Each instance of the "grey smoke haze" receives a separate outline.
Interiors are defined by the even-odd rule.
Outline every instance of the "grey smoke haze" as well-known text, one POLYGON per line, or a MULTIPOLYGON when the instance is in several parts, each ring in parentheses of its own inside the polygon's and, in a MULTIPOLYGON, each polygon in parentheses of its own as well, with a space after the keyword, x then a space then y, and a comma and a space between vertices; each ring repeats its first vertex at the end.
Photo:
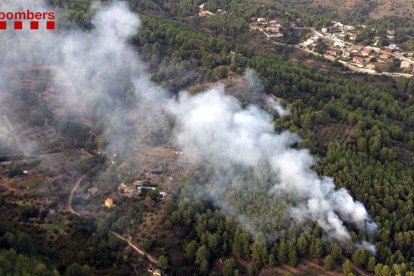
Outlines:
MULTIPOLYGON (((260 79, 257 75, 257 73, 254 69, 248 68, 245 70, 244 79, 246 79, 247 80, 249 87, 252 92, 250 93, 254 93, 263 95, 264 93, 264 87, 261 80, 260 79)), ((277 99, 272 97, 273 96, 266 96, 266 104, 275 112, 276 112, 279 117, 286 117, 290 115, 290 111, 282 106, 277 99)))
MULTIPOLYGON (((205 191, 211 200, 217 200, 219 205, 224 206, 229 212, 241 217, 244 222, 248 216, 247 209, 241 212, 232 202, 220 202, 234 189, 244 190, 246 186, 239 183, 228 185, 220 179, 237 179, 239 175, 233 175, 233 168, 241 168, 252 171, 255 179, 262 181, 269 177, 273 177, 271 186, 258 187, 267 192, 268 199, 276 202, 285 196, 289 196, 290 200, 289 214, 292 219, 299 222, 303 222, 309 219, 316 222, 325 231, 327 235, 340 240, 345 240, 351 238, 343 222, 355 224, 358 228, 370 231, 376 227, 362 204, 354 200, 345 189, 336 189, 332 178, 326 177, 319 177, 312 167, 314 160, 308 150, 302 150, 291 147, 300 140, 297 136, 289 132, 275 133, 271 116, 255 106, 249 106, 244 110, 235 98, 225 95, 223 87, 218 87, 195 96, 191 96, 185 92, 181 94, 177 102, 171 103, 169 110, 176 116, 178 124, 176 131, 177 142, 185 154, 199 157, 198 161, 214 165, 216 169, 214 179, 210 182, 205 191)), ((260 226, 251 225, 247 227, 258 230, 260 226)), ((267 233, 269 239, 278 233, 267 233)), ((277 224, 277 221, 262 221, 266 223, 277 224)), ((266 209, 262 209, 260 213, 266 213, 266 209)))
MULTIPOLYGON (((16 65, 46 66, 53 71, 55 80, 54 89, 57 93, 54 102, 64 110, 66 115, 70 117, 82 115, 82 117, 91 118, 103 129, 109 149, 113 152, 129 157, 141 143, 153 141, 155 133, 165 128, 166 118, 162 109, 162 105, 166 98, 166 94, 161 88, 150 81, 143 64, 127 41, 130 36, 136 34, 141 23, 138 17, 129 10, 125 3, 117 2, 107 6, 94 3, 93 8, 98 11, 92 22, 95 28, 89 32, 78 30, 55 32, 42 29, 35 31, 25 30, 17 32, 12 30, 5 32, 7 43, 0 46, 7 54, 6 58, 2 63, 5 69, 10 68, 10 64, 16 65)), ((28 1, 22 5, 21 1, 9 0, 1 6, 4 10, 21 10, 30 9, 43 11, 51 9, 41 1, 28 1)))
POLYGON ((360 242, 356 243, 356 247, 358 248, 362 248, 361 247, 365 249, 369 252, 374 255, 376 255, 377 252, 376 251, 375 245, 372 244, 365 241, 360 242))
MULTIPOLYGON (((144 66, 135 52, 127 43, 128 37, 136 33, 140 25, 139 19, 123 3, 114 3, 107 6, 97 6, 98 11, 93 21, 95 27, 91 32, 75 31, 61 33, 46 31, 25 31, 20 33, 8 32, 7 42, 0 47, 9 53, 1 65, 17 64, 54 66, 56 87, 61 88, 57 100, 71 113, 95 118, 101 126, 112 151, 126 155, 144 143, 154 140, 153 134, 167 130, 166 121, 168 116, 174 116, 177 125, 173 131, 176 145, 180 147, 187 157, 212 168, 202 187, 196 186, 200 194, 210 199, 226 213, 233 216, 254 236, 260 230, 267 240, 277 238, 279 229, 273 227, 282 221, 300 223, 309 220, 317 223, 328 236, 340 240, 351 238, 344 223, 353 224, 360 229, 370 231, 376 227, 363 205, 353 199, 345 189, 336 190, 332 178, 319 176, 312 168, 314 160, 308 151, 293 148, 300 138, 291 132, 275 133, 271 116, 259 108, 251 105, 243 109, 237 99, 225 94, 222 85, 194 96, 183 91, 176 100, 150 80, 144 66), (241 202, 231 201, 238 196, 242 197, 241 202), (68 83, 62 88, 62 82, 68 83), (33 54, 33 47, 38 50, 33 54)), ((258 92, 264 89, 254 71, 248 70, 245 77, 258 92)), ((272 102, 281 117, 288 113, 277 102, 272 102)), ((31 4, 39 8, 46 7, 33 0, 31 4)), ((7 1, 11 5, 19 1, 7 1)))
POLYGON ((260 79, 257 75, 257 73, 254 69, 248 68, 245 70, 244 77, 248 82, 249 87, 254 91, 257 92, 263 92, 264 88, 262 83, 260 79))
POLYGON ((283 108, 277 100, 278 99, 271 98, 273 97, 268 97, 267 99, 267 103, 271 108, 274 111, 278 114, 278 116, 282 117, 286 117, 290 115, 290 111, 287 109, 283 108))
POLYGON ((126 42, 129 37, 136 33, 141 24, 139 18, 128 10, 127 6, 122 3, 116 3, 109 6, 100 8, 92 22, 96 28, 91 33, 78 32, 70 35, 64 39, 62 44, 63 68, 78 88, 75 97, 82 99, 86 113, 93 111, 92 107, 99 105, 102 112, 94 115, 100 117, 112 150, 122 154, 128 154, 141 143, 152 139, 151 134, 165 128, 165 118, 162 106, 166 98, 166 93, 150 80, 141 61, 132 48, 126 42))

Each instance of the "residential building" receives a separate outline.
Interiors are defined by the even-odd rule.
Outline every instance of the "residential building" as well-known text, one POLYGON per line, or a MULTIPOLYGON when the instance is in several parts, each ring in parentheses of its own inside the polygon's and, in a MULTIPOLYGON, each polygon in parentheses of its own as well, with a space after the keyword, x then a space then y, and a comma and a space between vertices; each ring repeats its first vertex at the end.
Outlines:
POLYGON ((364 67, 367 69, 371 70, 375 70, 376 67, 374 63, 371 62, 369 63, 364 67))
POLYGON ((406 61, 407 60, 402 60, 401 63, 400 67, 403 69, 408 69, 412 70, 414 66, 414 62, 406 61))
POLYGON ((359 67, 361 67, 361 68, 365 66, 366 62, 364 58, 361 56, 354 56, 352 61, 359 67))
POLYGON ((112 208, 114 204, 113 203, 113 199, 111 198, 107 198, 106 200, 105 198, 104 205, 106 208, 112 208))

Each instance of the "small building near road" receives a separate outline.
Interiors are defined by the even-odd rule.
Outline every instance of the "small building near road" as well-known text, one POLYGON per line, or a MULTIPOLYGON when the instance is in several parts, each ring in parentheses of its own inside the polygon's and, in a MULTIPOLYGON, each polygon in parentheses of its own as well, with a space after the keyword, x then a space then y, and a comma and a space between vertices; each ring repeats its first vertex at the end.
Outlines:
POLYGON ((342 52, 341 50, 337 49, 330 48, 326 50, 325 53, 325 54, 335 57, 341 56, 342 52))
POLYGON ((154 270, 152 275, 155 276, 162 276, 162 270, 160 269, 156 269, 154 270))
POLYGON ((367 69, 371 70, 375 70, 376 67, 374 63, 371 62, 369 63, 364 67, 367 69))
POLYGON ((113 201, 113 199, 111 198, 107 198, 106 200, 105 198, 104 206, 107 208, 112 208, 114 206, 113 201))
POLYGON ((413 70, 414 66, 414 62, 406 61, 407 60, 402 60, 400 66, 402 69, 406 69, 413 70))
POLYGON ((390 62, 392 61, 392 57, 391 54, 390 54, 386 52, 382 52, 378 57, 379 61, 382 62, 390 62))
POLYGON ((361 55, 365 57, 370 56, 373 51, 371 48, 367 48, 367 47, 363 49, 360 53, 361 55))
POLYGON ((353 62, 354 63, 359 67, 361 68, 365 66, 366 62, 364 58, 360 56, 354 56, 352 60, 353 62))

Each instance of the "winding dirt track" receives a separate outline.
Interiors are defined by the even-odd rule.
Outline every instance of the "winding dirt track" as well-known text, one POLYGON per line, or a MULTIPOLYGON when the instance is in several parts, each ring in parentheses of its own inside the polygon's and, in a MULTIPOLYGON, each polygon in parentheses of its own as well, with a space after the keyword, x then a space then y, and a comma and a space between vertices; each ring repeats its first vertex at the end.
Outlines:
MULTIPOLYGON (((147 252, 136 245, 130 240, 125 238, 119 234, 113 231, 109 232, 120 240, 124 241, 125 242, 134 250, 141 255, 145 257, 151 262, 154 264, 158 264, 158 259, 147 252)), ((87 172, 87 173, 81 176, 76 182, 70 193, 68 200, 67 206, 67 210, 71 213, 79 216, 83 216, 81 214, 75 211, 72 205, 73 197, 80 184, 83 180, 88 174, 90 172, 87 172)))
POLYGON ((73 197, 74 194, 77 189, 84 178, 86 177, 88 173, 86 173, 78 179, 71 191, 69 197, 67 206, 67 210, 73 214, 80 216, 80 214, 74 210, 72 205, 73 197))
POLYGON ((156 264, 158 263, 158 259, 152 256, 145 251, 140 248, 131 242, 130 240, 123 237, 119 234, 113 231, 110 233, 119 239, 124 241, 132 248, 138 253, 143 256, 147 258, 148 260, 154 264, 156 264))

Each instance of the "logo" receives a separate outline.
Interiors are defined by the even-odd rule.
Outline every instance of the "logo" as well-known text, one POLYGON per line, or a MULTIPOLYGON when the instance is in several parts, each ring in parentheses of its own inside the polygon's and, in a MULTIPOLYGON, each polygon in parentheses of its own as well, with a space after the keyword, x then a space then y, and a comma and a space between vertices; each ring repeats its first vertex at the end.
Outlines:
POLYGON ((55 25, 55 12, 51 11, 38 12, 33 12, 29 10, 24 11, 14 12, 8 12, 0 11, 0 30, 5 30, 9 29, 20 30, 26 29, 35 30, 41 29, 54 30, 56 26, 55 25))

